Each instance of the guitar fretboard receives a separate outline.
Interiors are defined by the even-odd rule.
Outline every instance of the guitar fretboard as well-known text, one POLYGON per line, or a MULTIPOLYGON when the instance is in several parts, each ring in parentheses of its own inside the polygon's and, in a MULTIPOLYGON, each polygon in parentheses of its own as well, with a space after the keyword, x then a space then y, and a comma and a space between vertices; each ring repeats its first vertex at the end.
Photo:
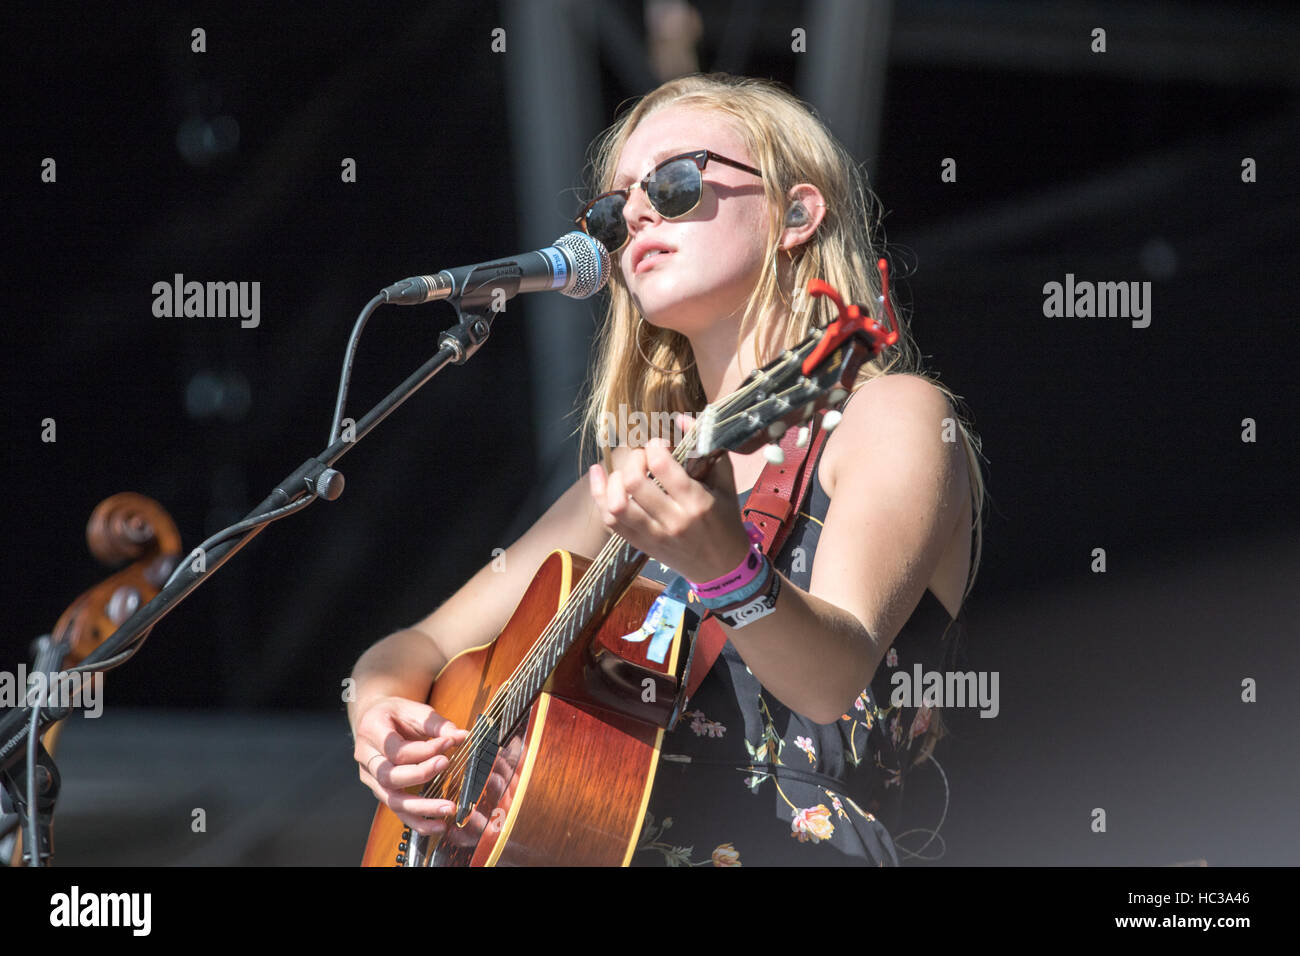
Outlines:
POLYGON ((503 704, 497 729, 497 741, 503 744, 520 718, 529 708, 563 657, 586 631, 598 625, 631 585, 646 562, 647 556, 616 535, 602 550, 572 593, 568 602, 537 642, 502 695, 503 704))

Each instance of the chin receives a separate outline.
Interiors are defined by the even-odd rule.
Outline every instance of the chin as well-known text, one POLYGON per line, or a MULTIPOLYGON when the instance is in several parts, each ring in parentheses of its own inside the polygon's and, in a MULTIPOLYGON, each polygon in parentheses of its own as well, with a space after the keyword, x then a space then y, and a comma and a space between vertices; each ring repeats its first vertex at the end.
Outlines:
POLYGON ((700 329, 707 328, 711 321, 712 313, 695 302, 688 299, 667 303, 655 302, 652 307, 639 307, 646 324, 656 328, 674 331, 689 337, 700 329))
POLYGON ((715 286, 705 290, 694 290, 677 287, 643 289, 640 294, 633 294, 633 300, 647 324, 663 329, 675 331, 690 337, 716 324, 720 317, 738 313, 744 306, 745 299, 722 295, 715 286))

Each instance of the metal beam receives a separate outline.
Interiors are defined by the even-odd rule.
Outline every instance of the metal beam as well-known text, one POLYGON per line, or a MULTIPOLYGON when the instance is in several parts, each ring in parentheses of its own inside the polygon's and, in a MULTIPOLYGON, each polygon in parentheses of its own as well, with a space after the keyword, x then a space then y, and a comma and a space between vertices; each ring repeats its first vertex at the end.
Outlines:
MULTIPOLYGON (((600 83, 595 52, 582 38, 593 34, 591 5, 566 0, 507 0, 503 8, 507 47, 502 55, 519 212, 519 237, 525 249, 546 246, 566 230, 566 216, 577 210, 573 189, 583 167, 586 143, 600 127, 600 83)), ((539 502, 543 508, 570 486, 577 476, 577 441, 568 437, 575 425, 574 403, 587 371, 591 326, 587 319, 591 309, 559 296, 537 295, 522 306, 531 373, 531 423, 536 442, 539 502)), ((497 319, 498 334, 507 331, 509 315, 497 319)))
POLYGON ((831 130, 857 159, 866 163, 869 176, 874 173, 879 146, 881 118, 893 5, 891 0, 811 0, 808 4, 809 23, 806 52, 799 57, 796 86, 801 96, 815 107, 831 130))
POLYGON ((893 29, 893 63, 1010 69, 1051 74, 1081 73, 1156 81, 1215 83, 1229 86, 1300 85, 1300 58, 1294 53, 1300 38, 1300 18, 1293 12, 1242 10, 1239 5, 1205 6, 1166 2, 1060 3, 1046 7, 1040 2, 971 3, 967 0, 926 0, 900 5, 893 29), (1092 30, 1106 30, 1106 52, 1092 52, 1092 30))

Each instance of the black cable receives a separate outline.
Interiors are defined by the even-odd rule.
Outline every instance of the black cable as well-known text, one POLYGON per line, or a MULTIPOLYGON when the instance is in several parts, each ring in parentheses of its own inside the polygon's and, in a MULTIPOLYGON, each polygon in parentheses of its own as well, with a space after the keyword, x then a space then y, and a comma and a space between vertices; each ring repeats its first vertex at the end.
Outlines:
POLYGON ((338 439, 339 426, 342 420, 355 352, 363 329, 375 309, 386 301, 385 294, 381 293, 370 300, 359 315, 349 339, 342 370, 333 419, 326 446, 331 445, 338 439))
POLYGON ((313 492, 300 500, 254 517, 245 519, 214 534, 190 551, 186 559, 180 562, 164 584, 164 588, 170 585, 181 572, 189 556, 201 551, 205 552, 230 537, 256 529, 304 508, 316 499, 317 494, 313 492))
MULTIPOLYGON (((310 495, 303 499, 260 516, 242 521, 216 533, 190 552, 190 556, 200 550, 205 551, 238 533, 242 533, 286 516, 299 510, 315 500, 316 495, 310 495)), ((77 665, 66 669, 60 673, 70 673, 103 672, 114 669, 127 661, 138 652, 150 632, 145 631, 119 653, 107 659, 90 664, 77 665)), ((164 589, 171 584, 184 566, 183 560, 177 567, 164 585, 164 589)))

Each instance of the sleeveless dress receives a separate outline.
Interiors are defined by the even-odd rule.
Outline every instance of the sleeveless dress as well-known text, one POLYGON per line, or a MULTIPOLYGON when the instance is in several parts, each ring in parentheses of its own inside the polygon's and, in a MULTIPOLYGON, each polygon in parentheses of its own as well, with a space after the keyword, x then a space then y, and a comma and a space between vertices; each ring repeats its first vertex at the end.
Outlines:
MULTIPOLYGON (((674 729, 666 731, 642 833, 631 861, 632 866, 900 865, 892 837, 901 822, 903 792, 910 770, 937 727, 938 707, 891 707, 891 676, 902 669, 911 675, 919 662, 924 673, 948 666, 962 635, 961 613, 954 620, 928 587, 871 680, 848 712, 833 724, 819 725, 785 707, 759 684, 729 640, 674 729)), ((817 542, 830 500, 817 476, 775 565, 796 586, 808 590, 817 542)), ((666 584, 676 576, 670 569, 651 558, 641 575, 666 584)), ((742 507, 750 492, 738 496, 742 507)))

